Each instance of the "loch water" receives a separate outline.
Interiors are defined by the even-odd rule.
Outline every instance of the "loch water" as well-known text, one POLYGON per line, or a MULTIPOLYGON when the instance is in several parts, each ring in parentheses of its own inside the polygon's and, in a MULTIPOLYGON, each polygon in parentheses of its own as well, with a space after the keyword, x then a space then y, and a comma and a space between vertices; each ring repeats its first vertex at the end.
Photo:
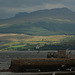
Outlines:
POLYGON ((43 73, 45 72, 41 73, 42 72, 38 73, 39 72, 35 73, 18 73, 6 72, 0 72, 0 75, 71 75, 75 75, 75 72, 60 72, 62 73, 58 72, 55 72, 56 73, 54 74, 53 74, 54 72, 43 73))

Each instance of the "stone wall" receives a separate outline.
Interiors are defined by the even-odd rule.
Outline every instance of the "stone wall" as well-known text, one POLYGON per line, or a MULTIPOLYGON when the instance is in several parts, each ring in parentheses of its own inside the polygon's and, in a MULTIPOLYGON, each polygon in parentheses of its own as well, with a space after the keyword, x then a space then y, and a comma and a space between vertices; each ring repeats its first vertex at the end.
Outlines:
POLYGON ((63 68, 63 70, 66 70, 66 68, 70 68, 75 66, 73 66, 75 63, 75 59, 71 59, 61 58, 63 59, 57 58, 50 58, 46 59, 12 59, 10 68, 12 72, 26 72, 29 68, 29 70, 33 69, 37 69, 41 71, 45 71, 43 72, 48 71, 55 71, 59 69, 63 68), (64 66, 63 67, 63 65, 64 65, 64 66))

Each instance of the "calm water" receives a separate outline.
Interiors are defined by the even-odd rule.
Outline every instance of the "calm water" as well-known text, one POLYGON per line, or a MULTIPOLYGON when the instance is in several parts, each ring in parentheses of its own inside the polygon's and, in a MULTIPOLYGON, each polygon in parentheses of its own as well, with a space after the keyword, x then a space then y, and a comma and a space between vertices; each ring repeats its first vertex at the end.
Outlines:
POLYGON ((0 54, 0 69, 8 69, 11 63, 11 59, 14 58, 47 58, 47 52, 43 51, 45 52, 39 51, 41 52, 35 51, 3 51, 5 52, 1 51, 0 54))
POLYGON ((73 73, 69 72, 68 73, 66 72, 60 72, 62 73, 58 72, 60 73, 56 72, 52 72, 44 73, 45 72, 41 73, 42 72, 38 73, 17 73, 5 72, 0 72, 0 75, 54 75, 53 73, 55 73, 55 75, 70 75, 75 75, 75 72, 71 72, 73 73))
MULTIPOLYGON (((39 51, 41 52, 35 51, 0 51, 0 69, 8 69, 10 66, 12 57, 13 58, 47 58, 47 52, 51 52, 49 51, 39 51)), ((0 72, 0 75, 21 75, 26 75, 26 73, 22 73, 22 74, 21 73, 17 74, 18 73, 5 72, 0 72)), ((74 57, 75 55, 75 51, 74 50, 70 51, 72 52, 72 57, 74 57)), ((55 50, 55 52, 56 52, 56 51, 55 50)), ((29 75, 29 74, 28 73, 28 75, 29 75)), ((71 73, 71 75, 72 75, 72 74, 71 73)))

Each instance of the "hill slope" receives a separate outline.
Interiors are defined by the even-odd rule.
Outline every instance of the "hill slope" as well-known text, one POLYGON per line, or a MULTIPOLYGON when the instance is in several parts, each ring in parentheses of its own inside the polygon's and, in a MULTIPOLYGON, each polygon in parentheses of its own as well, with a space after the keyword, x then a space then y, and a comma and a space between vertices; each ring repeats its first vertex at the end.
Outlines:
POLYGON ((0 20, 0 33, 15 33, 22 34, 37 35, 57 35, 62 34, 60 35, 65 34, 74 34, 75 32, 75 21, 74 23, 75 17, 75 12, 73 12, 67 8, 55 8, 57 9, 45 10, 41 10, 29 13, 27 13, 25 12, 16 14, 14 17, 8 19, 2 20, 0 20))

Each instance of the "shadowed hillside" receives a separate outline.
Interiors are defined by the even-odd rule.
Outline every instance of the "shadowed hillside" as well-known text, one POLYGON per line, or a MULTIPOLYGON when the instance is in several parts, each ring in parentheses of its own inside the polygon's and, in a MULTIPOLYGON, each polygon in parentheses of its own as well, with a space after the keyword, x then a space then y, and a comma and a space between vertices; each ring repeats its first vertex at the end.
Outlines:
POLYGON ((13 33, 20 34, 35 35, 39 35, 37 36, 41 35, 45 36, 52 35, 62 35, 66 34, 75 35, 75 20, 74 22, 75 18, 75 12, 74 12, 67 8, 54 8, 56 9, 46 10, 41 10, 29 13, 24 12, 16 14, 14 17, 8 19, 0 20, 0 33, 13 33))

